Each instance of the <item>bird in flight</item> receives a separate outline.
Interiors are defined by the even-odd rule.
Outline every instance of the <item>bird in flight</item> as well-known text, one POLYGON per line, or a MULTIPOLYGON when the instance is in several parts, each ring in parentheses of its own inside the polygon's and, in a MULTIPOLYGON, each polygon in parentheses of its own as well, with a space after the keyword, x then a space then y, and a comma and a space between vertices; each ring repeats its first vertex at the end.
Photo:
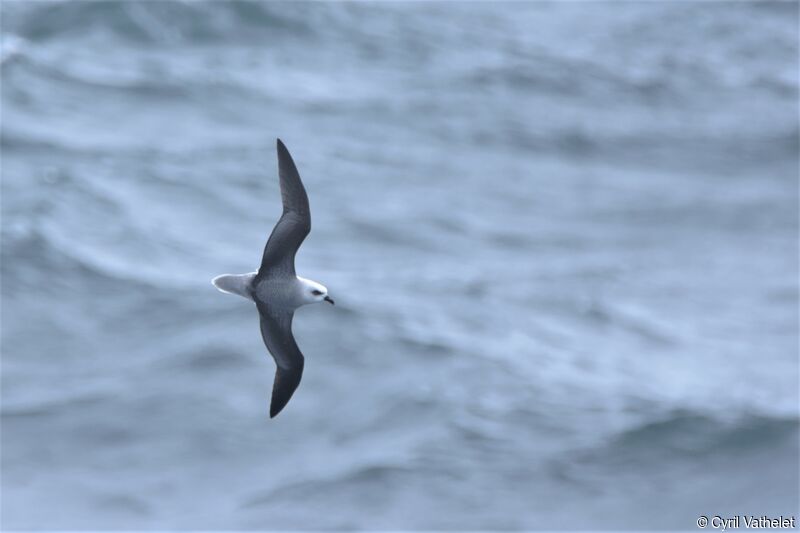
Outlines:
POLYGON ((292 322, 295 310, 303 305, 325 301, 333 305, 334 301, 328 294, 327 288, 319 283, 296 275, 294 262, 297 250, 310 231, 311 224, 308 198, 293 159, 282 141, 278 138, 277 147, 280 187, 283 206, 283 213, 273 230, 264 249, 260 267, 257 272, 236 275, 226 274, 215 277, 212 281, 213 285, 222 292, 240 295, 255 302, 260 318, 260 327, 263 340, 277 366, 273 387, 269 417, 274 418, 286 405, 301 381, 304 364, 304 358, 292 335, 292 322))

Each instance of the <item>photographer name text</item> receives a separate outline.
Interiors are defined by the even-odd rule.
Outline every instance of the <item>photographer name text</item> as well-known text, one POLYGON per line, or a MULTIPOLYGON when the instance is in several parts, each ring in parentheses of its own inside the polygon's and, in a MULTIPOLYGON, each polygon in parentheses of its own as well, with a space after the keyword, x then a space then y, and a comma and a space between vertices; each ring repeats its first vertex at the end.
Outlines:
POLYGON ((722 531, 737 529, 741 528, 750 529, 781 529, 796 528, 795 516, 786 517, 784 516, 775 517, 747 515, 738 515, 731 517, 724 517, 716 515, 711 517, 705 516, 700 516, 697 520, 697 526, 702 529, 709 527, 722 531))

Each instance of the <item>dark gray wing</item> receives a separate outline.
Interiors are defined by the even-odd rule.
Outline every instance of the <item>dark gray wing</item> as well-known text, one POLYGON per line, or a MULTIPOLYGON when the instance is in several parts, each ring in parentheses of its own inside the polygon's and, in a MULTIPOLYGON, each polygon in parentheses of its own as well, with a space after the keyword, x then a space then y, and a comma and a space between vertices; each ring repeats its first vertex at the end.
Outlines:
POLYGON ((294 261, 297 250, 310 231, 311 226, 309 205, 307 195, 294 162, 292 158, 282 141, 278 138, 277 145, 280 185, 283 207, 283 214, 273 230, 265 247, 261 264, 255 280, 274 276, 291 277, 295 275, 294 261))
POLYGON ((286 405, 301 381, 304 364, 304 358, 295 341, 292 332, 293 311, 275 313, 266 308, 263 304, 257 303, 260 319, 260 326, 263 340, 267 348, 273 357, 277 366, 273 388, 270 409, 270 418, 275 417, 286 405))

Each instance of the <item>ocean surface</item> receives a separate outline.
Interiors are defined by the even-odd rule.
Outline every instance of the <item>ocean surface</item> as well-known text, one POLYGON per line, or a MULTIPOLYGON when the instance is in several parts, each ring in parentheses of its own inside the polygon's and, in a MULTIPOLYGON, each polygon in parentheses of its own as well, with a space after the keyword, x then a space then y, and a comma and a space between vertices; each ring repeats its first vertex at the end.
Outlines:
POLYGON ((694 529, 699 515, 798 515, 800 424, 798 370, 798 2, 361 3, 19 2, 2 0, 2 528, 51 530, 280 529, 502 530, 523 529, 694 529), (297 257, 298 274, 325 283, 337 303, 298 310, 293 329, 307 360, 303 381, 287 408, 273 421, 267 415, 275 365, 262 343, 255 306, 211 287, 216 274, 253 271, 280 210, 275 138, 288 144, 312 201, 313 229, 297 257))

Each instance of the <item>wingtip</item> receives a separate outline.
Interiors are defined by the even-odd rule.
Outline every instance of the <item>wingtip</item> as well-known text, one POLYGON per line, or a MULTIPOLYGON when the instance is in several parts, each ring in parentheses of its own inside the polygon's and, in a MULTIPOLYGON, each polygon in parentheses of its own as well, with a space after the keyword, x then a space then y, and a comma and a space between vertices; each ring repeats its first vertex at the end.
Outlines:
POLYGON ((273 398, 270 403, 270 419, 275 418, 278 414, 282 412, 288 403, 288 402, 291 397, 291 393, 288 398, 284 399, 278 398, 273 398))
POLYGON ((270 419, 271 419, 275 418, 280 412, 281 410, 282 409, 277 407, 273 404, 271 404, 270 409, 270 419))
POLYGON ((276 138, 276 145, 278 149, 282 149, 280 148, 286 149, 285 145, 280 138, 276 138))

